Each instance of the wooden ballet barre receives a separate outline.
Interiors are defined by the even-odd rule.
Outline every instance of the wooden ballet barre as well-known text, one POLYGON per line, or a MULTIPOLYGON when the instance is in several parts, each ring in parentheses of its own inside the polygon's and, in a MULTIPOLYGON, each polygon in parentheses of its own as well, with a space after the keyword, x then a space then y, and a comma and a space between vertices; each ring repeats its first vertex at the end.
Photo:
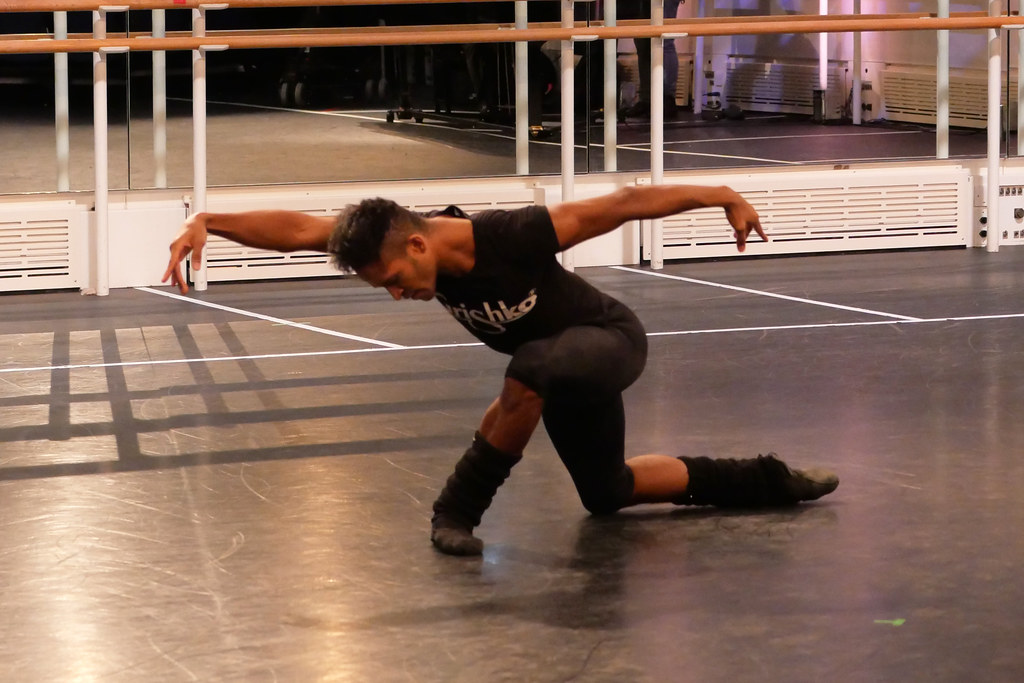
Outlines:
MULTIPOLYGON (((117 7, 132 10, 152 10, 197 9, 203 6, 215 5, 230 8, 271 8, 327 6, 374 6, 404 4, 460 4, 471 1, 496 2, 509 0, 226 0, 222 2, 215 0, 115 0, 111 1, 91 0, 0 0, 0 12, 83 11, 97 10, 108 7, 117 7)), ((550 2, 555 0, 530 0, 550 2)))
MULTIPOLYGON (((820 21, 826 18, 818 14, 806 15, 741 16, 723 17, 696 17, 684 19, 674 19, 666 18, 663 23, 666 26, 673 26, 677 27, 682 24, 734 24, 798 22, 820 21)), ((868 20, 905 19, 917 19, 938 18, 937 13, 921 12, 901 13, 860 14, 852 15, 828 15, 832 18, 855 18, 868 20)), ((949 14, 951 18, 974 17, 989 17, 987 13, 980 11, 971 12, 957 12, 949 14)), ((616 24, 620 26, 645 25, 650 25, 650 21, 642 19, 620 20, 616 24)))
MULTIPOLYGON (((214 4, 228 8, 270 8, 324 6, 374 6, 404 4, 423 4, 456 5, 465 2, 476 2, 480 0, 227 0, 223 2, 212 0, 118 0, 104 2, 99 0, 0 0, 0 12, 84 11, 97 10, 107 7, 122 7, 131 10, 141 10, 196 9, 204 5, 214 4)), ((712 21, 733 20, 737 22, 812 19, 821 15, 804 15, 800 17, 781 16, 702 18, 690 21, 712 21)), ((620 20, 619 25, 634 21, 648 23, 644 20, 620 20)), ((534 2, 552 2, 555 0, 528 0, 534 2)), ((509 1, 505 0, 481 0, 486 2, 509 1)), ((983 12, 963 13, 985 15, 983 12)), ((903 16, 896 14, 880 16, 903 16)), ((672 20, 666 18, 666 23, 672 20)))
POLYGON ((644 24, 611 27, 599 25, 572 28, 544 27, 520 29, 463 29, 455 26, 407 27, 400 31, 372 26, 360 32, 326 31, 322 29, 300 34, 242 32, 232 35, 214 33, 202 38, 183 36, 156 38, 146 36, 134 38, 114 37, 103 39, 44 39, 38 40, 8 39, 0 40, 0 53, 39 53, 94 52, 102 49, 143 51, 166 50, 193 50, 216 46, 238 49, 492 43, 527 41, 572 40, 574 36, 595 36, 600 39, 659 37, 663 34, 685 33, 692 36, 760 35, 769 34, 865 32, 919 30, 969 30, 1024 26, 1024 17, 971 15, 943 18, 932 16, 893 18, 883 15, 837 15, 830 18, 762 21, 708 21, 678 20, 662 25, 644 24))
MULTIPOLYGON (((205 36, 263 36, 267 35, 296 36, 336 34, 381 33, 383 28, 377 24, 372 26, 296 27, 273 29, 232 29, 208 30, 205 36)), ((490 23, 485 24, 403 25, 389 25, 383 29, 387 32, 435 31, 450 32, 455 25, 461 30, 514 30, 514 23, 490 23)), ((4 39, 15 40, 49 40, 53 35, 46 33, 4 35, 4 39)), ((153 38, 150 32, 136 31, 116 34, 118 38, 141 39, 153 38)), ((537 22, 529 24, 531 28, 561 29, 561 22, 537 22)), ((650 26, 650 22, 645 20, 624 20, 617 22, 617 26, 650 26)), ((926 16, 918 13, 907 13, 896 15, 858 15, 864 17, 887 17, 912 18, 926 16)), ((190 31, 166 31, 164 38, 192 37, 190 31)), ((89 40, 93 38, 92 33, 71 33, 66 37, 70 40, 89 40)), ((723 17, 720 21, 732 23, 749 23, 752 17, 723 17)), ((592 22, 578 21, 574 24, 579 28, 589 27, 603 26, 603 22, 592 22)), ((665 26, 675 26, 688 20, 666 20, 665 26)), ((763 17, 767 20, 784 20, 786 17, 763 17)), ((961 14, 966 15, 988 16, 979 12, 961 14)), ((796 17, 797 21, 816 17, 796 17)), ((692 21, 707 21, 703 18, 692 21)))
MULTIPOLYGON (((471 24, 463 24, 362 26, 293 27, 274 29, 244 29, 208 30, 207 35, 232 35, 236 36, 277 34, 284 35, 298 35, 346 32, 414 31, 451 31, 456 25, 461 30, 505 30, 515 28, 513 23, 499 23, 471 24)), ((754 22, 805 21, 822 19, 820 15, 802 15, 798 16, 731 17, 679 19, 665 19, 663 26, 668 27, 677 27, 683 24, 706 23, 729 23, 744 24, 754 22)), ((894 14, 851 15, 866 19, 898 19, 936 17, 931 13, 892 13, 894 14)), ((48 33, 2 34, 5 40, 42 40, 52 38, 48 33)), ((641 19, 618 20, 618 27, 651 26, 650 21, 641 19)), ((563 28, 561 22, 534 22, 529 24, 529 28, 563 28)), ((150 38, 152 33, 138 31, 125 34, 119 33, 118 37, 139 38, 150 38)), ((603 21, 575 21, 576 28, 603 26, 603 21)), ((83 40, 93 38, 91 33, 68 33, 68 39, 83 40)), ((988 16, 985 12, 963 12, 951 14, 952 17, 988 16)), ((189 31, 167 31, 164 37, 192 36, 189 31)))
MULTIPOLYGON (((361 27, 294 27, 279 29, 241 29, 207 30, 206 36, 210 38, 217 36, 239 37, 280 36, 335 35, 356 34, 372 32, 378 34, 382 32, 380 25, 361 27)), ((435 26, 387 26, 387 32, 401 32, 426 31, 446 32, 452 30, 452 25, 439 25, 435 26)), ((512 28, 512 24, 465 24, 460 26, 474 30, 496 30, 500 28, 512 28)), ((50 34, 36 34, 7 35, 4 39, 21 40, 47 40, 51 38, 50 34)), ((151 32, 136 31, 127 33, 119 32, 116 37, 120 38, 149 40, 153 37, 151 32)), ((166 31, 165 38, 187 38, 193 36, 190 31, 181 30, 179 31, 166 31)), ((73 33, 68 35, 68 40, 93 40, 93 33, 73 33)))

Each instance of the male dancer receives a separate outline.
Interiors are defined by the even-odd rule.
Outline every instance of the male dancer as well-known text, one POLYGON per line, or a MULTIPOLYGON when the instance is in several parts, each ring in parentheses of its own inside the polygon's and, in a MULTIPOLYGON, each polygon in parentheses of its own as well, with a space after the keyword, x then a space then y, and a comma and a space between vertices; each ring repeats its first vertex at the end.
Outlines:
POLYGON ((389 200, 372 198, 346 208, 336 217, 317 217, 290 211, 262 211, 227 214, 195 214, 172 244, 170 262, 163 278, 188 291, 179 264, 189 253, 198 264, 208 232, 253 247, 285 251, 308 249, 329 252, 338 268, 352 271, 372 286, 385 288, 396 299, 439 300, 443 307, 488 347, 511 356, 500 395, 485 412, 476 436, 433 505, 431 541, 439 551, 456 555, 480 555, 484 543, 472 534, 496 492, 517 462, 541 419, 588 512, 604 515, 635 504, 661 502, 739 507, 788 505, 825 496, 839 486, 836 475, 825 470, 793 470, 772 454, 743 460, 642 455, 626 460, 622 391, 638 378, 646 361, 647 343, 643 327, 631 310, 559 265, 555 254, 633 220, 658 218, 702 207, 722 207, 741 252, 751 232, 767 240, 754 208, 729 187, 667 186, 627 187, 597 198, 506 211, 492 210, 468 216, 455 207, 424 217, 389 200))

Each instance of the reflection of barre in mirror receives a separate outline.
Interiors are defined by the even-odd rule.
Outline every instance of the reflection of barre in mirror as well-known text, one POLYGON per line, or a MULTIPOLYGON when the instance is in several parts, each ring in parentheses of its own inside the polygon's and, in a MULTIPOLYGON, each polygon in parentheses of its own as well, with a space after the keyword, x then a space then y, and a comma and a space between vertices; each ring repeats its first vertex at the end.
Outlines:
POLYGON ((827 18, 747 17, 736 20, 718 19, 671 20, 657 27, 644 22, 628 22, 612 27, 595 24, 571 28, 549 27, 519 29, 515 28, 460 28, 455 24, 444 28, 402 27, 398 30, 349 29, 258 32, 234 31, 221 33, 213 31, 205 38, 182 36, 155 38, 140 34, 134 38, 81 38, 30 40, 17 38, 0 40, 0 53, 92 52, 104 47, 124 48, 140 51, 167 50, 194 50, 206 45, 223 45, 235 49, 297 47, 322 47, 472 43, 498 43, 522 41, 564 41, 579 37, 604 39, 660 37, 665 34, 685 33, 692 37, 771 34, 871 32, 882 31, 1004 29, 1024 25, 1024 17, 980 15, 976 13, 963 13, 941 18, 930 15, 838 15, 827 18))

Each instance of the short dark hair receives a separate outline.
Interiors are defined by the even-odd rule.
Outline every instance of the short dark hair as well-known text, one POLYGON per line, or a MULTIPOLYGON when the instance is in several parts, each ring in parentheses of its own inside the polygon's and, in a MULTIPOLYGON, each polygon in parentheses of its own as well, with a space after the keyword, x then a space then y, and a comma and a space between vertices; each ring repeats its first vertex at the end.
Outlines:
POLYGON ((394 201, 378 197, 364 200, 357 204, 348 206, 339 213, 336 225, 329 239, 327 249, 335 266, 342 270, 355 271, 379 260, 386 237, 394 231, 409 232, 424 226, 423 217, 401 206, 394 201))

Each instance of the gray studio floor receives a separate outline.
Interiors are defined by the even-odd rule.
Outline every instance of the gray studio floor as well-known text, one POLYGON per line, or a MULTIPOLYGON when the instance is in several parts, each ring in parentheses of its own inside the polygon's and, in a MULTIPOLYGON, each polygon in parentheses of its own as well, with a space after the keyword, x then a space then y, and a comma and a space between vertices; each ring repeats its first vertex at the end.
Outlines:
POLYGON ((628 451, 745 457, 773 449, 795 464, 825 464, 843 480, 835 495, 798 508, 746 513, 653 506, 602 519, 588 518, 542 430, 487 514, 479 532, 488 544, 482 559, 442 557, 428 543, 430 504, 500 385, 504 358, 477 345, 434 303, 398 302, 351 279, 221 285, 182 299, 168 289, 116 290, 106 299, 63 292, 0 296, 0 605, 0 679, 7 681, 535 681, 539 682, 1018 681, 1021 673, 1024 459, 1024 355, 1020 341, 1024 328, 1024 250, 1009 247, 996 254, 974 249, 669 264, 664 273, 705 282, 653 277, 642 269, 590 268, 580 274, 635 308, 652 336, 648 371, 627 393, 628 451))
MULTIPOLYGON (((1024 250, 1008 246, 996 255, 973 249, 668 264, 664 273, 703 282, 653 277, 642 269, 589 268, 580 273, 636 309, 652 337, 648 371, 627 393, 628 452, 747 457, 773 450, 797 465, 821 464, 840 473, 841 488, 820 503, 753 514, 654 506, 599 520, 587 516, 542 429, 485 517, 480 533, 488 544, 482 560, 439 556, 427 541, 431 503, 500 386, 505 359, 479 346, 435 304, 400 302, 349 279, 227 284, 182 299, 168 288, 115 290, 105 299, 64 292, 0 295, 0 681, 398 681, 531 682, 1018 681, 1024 668, 1022 603, 1024 428, 1017 418, 1023 400, 1024 250)), ((386 123, 384 107, 298 110, 265 101, 213 101, 210 106, 209 180, 212 185, 503 175, 515 173, 512 129, 462 117, 386 123)), ((666 169, 715 169, 935 157, 935 131, 905 124, 819 125, 797 117, 760 116, 710 123, 686 114, 666 126, 666 169)), ((0 107, 1 195, 55 189, 52 110, 7 98, 0 107)), ((111 186, 137 189, 152 186, 151 123, 112 110, 111 186)), ((185 189, 192 181, 190 101, 171 99, 168 183, 185 189)), ((72 102, 71 183, 86 195, 92 186, 91 112, 72 102)), ((618 168, 637 171, 649 166, 649 127, 634 119, 619 125, 618 168)), ((577 134, 577 171, 603 169, 601 126, 577 134)), ((530 144, 531 173, 558 173, 557 136, 530 144)), ((956 130, 951 156, 983 156, 984 131, 956 130)))

